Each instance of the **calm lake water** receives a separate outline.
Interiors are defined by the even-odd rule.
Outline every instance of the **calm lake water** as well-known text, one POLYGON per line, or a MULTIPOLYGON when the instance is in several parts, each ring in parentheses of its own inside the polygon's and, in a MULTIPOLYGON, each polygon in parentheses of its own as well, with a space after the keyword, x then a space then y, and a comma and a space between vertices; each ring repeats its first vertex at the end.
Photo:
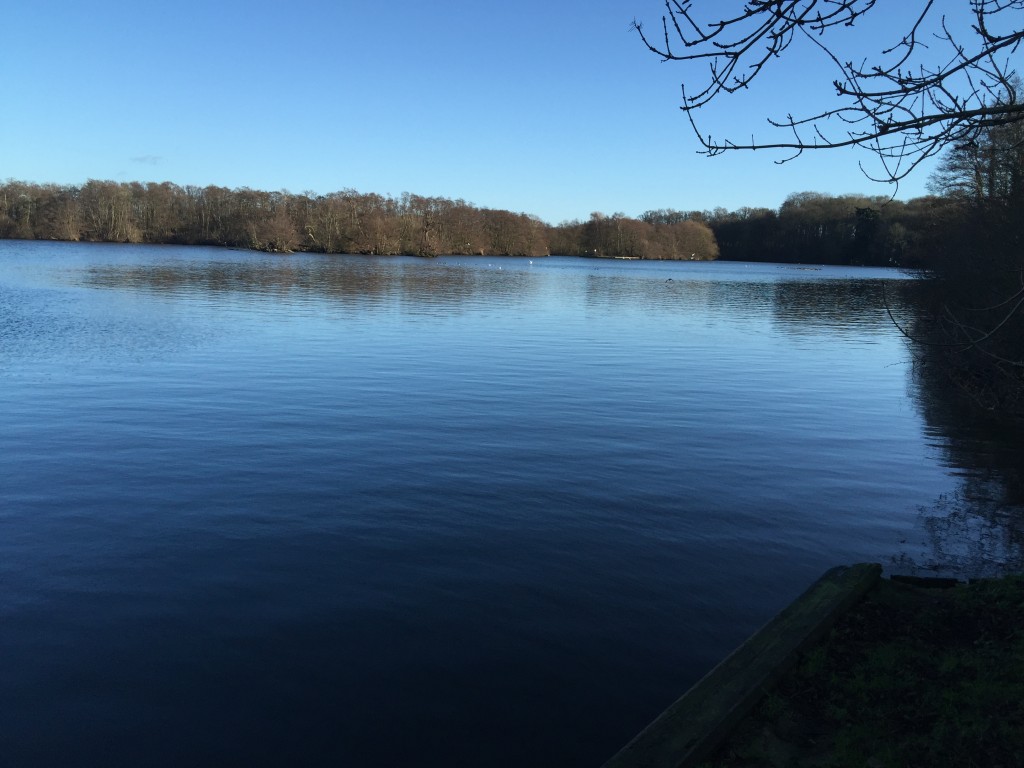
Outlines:
POLYGON ((734 647, 835 563, 891 561, 926 539, 920 510, 957 489, 964 473, 914 402, 907 345, 884 311, 882 285, 892 301, 907 278, 896 271, 720 263, 613 262, 575 259, 394 258, 269 255, 199 248, 0 242, 0 746, 6 766, 340 765, 345 766, 597 766, 734 647))

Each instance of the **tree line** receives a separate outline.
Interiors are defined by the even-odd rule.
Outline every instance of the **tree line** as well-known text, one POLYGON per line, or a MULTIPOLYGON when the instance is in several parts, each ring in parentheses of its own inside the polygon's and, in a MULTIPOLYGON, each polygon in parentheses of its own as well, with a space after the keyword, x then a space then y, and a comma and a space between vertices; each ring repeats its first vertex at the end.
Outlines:
POLYGON ((460 200, 406 194, 396 197, 346 190, 325 195, 175 185, 171 183, 121 183, 91 180, 80 186, 35 184, 11 180, 0 185, 0 238, 225 246, 284 253, 299 251, 385 255, 435 256, 439 255, 538 256, 553 254, 659 259, 714 259, 719 254, 711 228, 699 220, 662 223, 594 213, 588 222, 568 222, 554 227, 529 214, 477 207, 460 200))
MULTIPOLYGON (((931 259, 926 243, 926 234, 953 214, 952 199, 933 194, 903 202, 886 197, 854 194, 834 195, 816 192, 801 192, 790 195, 778 209, 744 207, 734 211, 720 209, 682 214, 706 223, 713 229, 723 260, 919 268, 927 267, 931 259)), ((667 212, 650 212, 644 216, 663 215, 667 212)))
POLYGON ((476 207, 464 201, 405 193, 398 198, 349 190, 323 195, 134 182, 90 181, 80 186, 36 184, 10 180, 0 185, 0 238, 225 246, 284 253, 297 251, 420 256, 454 255, 519 256, 563 255, 643 259, 710 260, 929 268, 944 259, 934 234, 962 225, 964 210, 1024 200, 1024 152, 1009 150, 1022 140, 1003 128, 988 139, 950 150, 928 185, 934 194, 902 202, 883 196, 802 192, 790 195, 778 209, 748 207, 697 211, 649 210, 634 218, 621 214, 592 213, 587 221, 569 221, 553 226, 530 214, 476 207))
MULTIPOLYGON (((948 272, 968 253, 973 264, 983 267, 986 255, 974 253, 961 235, 970 228, 964 216, 976 220, 983 214, 987 220, 985 237, 1001 242, 1013 242, 1012 219, 1024 215, 1024 121, 983 127, 970 141, 950 145, 928 182, 929 195, 904 202, 883 196, 839 195, 803 192, 789 196, 779 209, 745 208, 730 212, 720 209, 681 215, 707 222, 714 231, 723 259, 758 261, 915 267, 948 272), (950 243, 959 242, 959 248, 950 254, 950 243)), ((676 212, 658 211, 643 215, 663 218, 676 212)), ((974 241, 980 233, 974 231, 971 236, 974 241)))
POLYGON ((744 207, 732 212, 722 208, 700 211, 650 210, 638 215, 592 213, 589 218, 551 225, 530 214, 476 207, 464 201, 406 193, 398 197, 347 190, 324 195, 135 182, 89 181, 80 186, 30 183, 10 180, 0 185, 0 238, 76 241, 212 245, 285 253, 297 251, 420 256, 454 255, 519 256, 562 255, 640 259, 764 261, 768 262, 919 267, 928 265, 927 233, 955 214, 965 188, 965 159, 957 156, 936 183, 943 193, 903 202, 881 197, 803 192, 790 195, 778 209, 744 207))

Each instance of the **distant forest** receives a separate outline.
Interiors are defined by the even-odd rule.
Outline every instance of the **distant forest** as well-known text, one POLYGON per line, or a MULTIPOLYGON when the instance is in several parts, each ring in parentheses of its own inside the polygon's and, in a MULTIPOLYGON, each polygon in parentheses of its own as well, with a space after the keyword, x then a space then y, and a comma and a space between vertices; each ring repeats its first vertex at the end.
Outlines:
POLYGON ((325 195, 175 185, 171 183, 121 183, 91 180, 81 186, 41 185, 10 180, 0 185, 0 238, 75 241, 212 245, 285 253, 297 251, 422 256, 444 255, 541 256, 550 254, 648 259, 757 261, 899 266, 924 266, 922 240, 949 211, 947 197, 928 197, 902 202, 876 197, 805 192, 791 195, 779 209, 756 208, 704 211, 651 210, 634 219, 623 214, 592 214, 588 220, 549 225, 533 215, 477 207, 460 200, 404 194, 397 198, 346 190, 325 195))
POLYGON ((225 246, 284 253, 298 251, 387 255, 435 256, 439 255, 538 256, 553 254, 660 259, 713 259, 719 256, 713 232, 703 220, 681 216, 666 220, 640 220, 595 214, 586 222, 573 222, 554 227, 531 215, 477 207, 460 200, 404 194, 398 198, 346 190, 326 195, 176 185, 171 183, 120 183, 91 180, 81 186, 36 185, 12 180, 0 185, 0 238, 141 243, 165 243, 225 246))

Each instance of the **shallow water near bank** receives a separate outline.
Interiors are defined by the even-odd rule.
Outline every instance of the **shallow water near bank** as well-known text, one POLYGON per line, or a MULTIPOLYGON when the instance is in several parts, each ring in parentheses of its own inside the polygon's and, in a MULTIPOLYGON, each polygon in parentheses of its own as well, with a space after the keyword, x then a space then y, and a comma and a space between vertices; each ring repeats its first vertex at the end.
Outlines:
POLYGON ((885 313, 881 286, 891 298, 908 278, 897 271, 718 263, 609 262, 583 259, 389 258, 262 254, 195 248, 1 242, 0 252, 0 694, 7 705, 0 740, 15 765, 341 764, 346 765, 595 765, 603 760, 743 639, 836 562, 886 561, 920 538, 920 508, 956 490, 967 468, 950 465, 942 434, 924 421, 912 397, 906 344, 885 313))

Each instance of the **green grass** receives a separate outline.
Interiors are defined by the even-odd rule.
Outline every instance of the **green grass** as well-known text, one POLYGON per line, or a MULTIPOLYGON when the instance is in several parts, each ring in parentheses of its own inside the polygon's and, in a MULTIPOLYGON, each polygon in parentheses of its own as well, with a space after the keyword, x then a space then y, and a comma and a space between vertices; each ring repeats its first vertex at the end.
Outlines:
POLYGON ((902 768, 917 766, 1024 766, 1024 577, 1017 576, 942 590, 914 587, 883 580, 836 625, 826 639, 806 651, 797 665, 738 728, 708 766, 796 766, 902 768))

